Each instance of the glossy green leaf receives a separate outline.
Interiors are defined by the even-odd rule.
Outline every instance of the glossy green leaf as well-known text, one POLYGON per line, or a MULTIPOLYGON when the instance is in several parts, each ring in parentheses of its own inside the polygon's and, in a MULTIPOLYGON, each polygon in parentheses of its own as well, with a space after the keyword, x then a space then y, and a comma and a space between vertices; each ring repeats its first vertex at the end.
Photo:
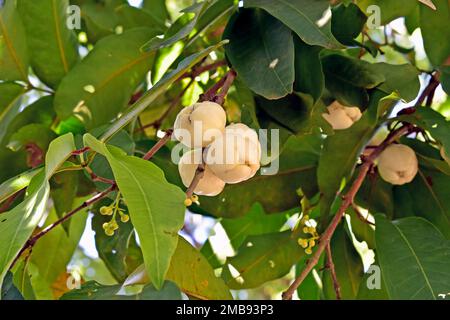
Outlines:
POLYGON ((15 1, 7 1, 1 9, 0 7, 0 78, 5 81, 18 80, 28 81, 28 76, 29 56, 27 46, 25 31, 21 18, 17 11, 15 1))
POLYGON ((8 212, 2 214, 0 225, 0 285, 14 259, 32 233, 34 229, 40 221, 44 213, 47 200, 49 196, 49 179, 71 154, 75 148, 73 134, 67 134, 56 139, 50 145, 46 157, 46 162, 45 171, 33 177, 27 190, 27 194, 23 202, 18 205, 8 212))
POLYGON ((305 254, 303 248, 298 244, 297 239, 290 230, 279 233, 274 233, 252 236, 247 237, 245 241, 239 249, 236 256, 227 259, 226 264, 223 269, 222 276, 228 286, 232 289, 237 289, 254 288, 267 282, 281 277, 288 273, 294 264, 305 254))
POLYGON ((378 258, 388 294, 391 299, 417 299, 426 300, 430 299, 437 300, 439 294, 446 294, 450 285, 450 245, 450 241, 445 239, 435 226, 421 218, 406 218, 391 222, 382 216, 376 216, 376 242, 378 258))
POLYGON ((51 87, 55 88, 61 80, 79 60, 77 40, 74 31, 67 28, 67 11, 69 4, 69 0, 54 0, 34 1, 20 0, 16 3, 25 27, 29 50, 33 53, 31 56, 31 65, 36 75, 45 83, 51 87))
MULTIPOLYGON (((301 284, 297 289, 297 293, 298 297, 302 300, 320 300, 322 295, 322 286, 321 276, 323 272, 322 268, 324 255, 321 255, 320 259, 316 266, 306 277, 301 284)), ((296 266, 296 276, 299 276, 306 264, 309 257, 309 255, 304 255, 299 261, 296 266)))
POLYGON ((56 112, 61 119, 66 119, 73 115, 79 118, 87 128, 93 128, 104 124, 115 117, 125 108, 133 92, 149 70, 152 62, 152 54, 140 52, 140 46, 150 37, 155 34, 152 30, 145 28, 138 28, 124 32, 120 35, 113 35, 98 42, 92 51, 78 64, 74 67, 61 83, 56 93, 54 103, 56 112))
POLYGON ((428 57, 434 66, 439 66, 445 62, 450 55, 450 44, 448 40, 450 37, 450 26, 448 22, 450 19, 450 5, 447 0, 432 0, 436 7, 436 11, 423 4, 420 5, 420 25, 424 43, 424 47, 428 57))
POLYGON ((329 2, 325 0, 317 0, 313 2, 306 0, 248 0, 244 2, 245 7, 256 7, 264 9, 291 29, 306 43, 312 45, 317 45, 328 48, 340 48, 341 46, 331 34, 330 25, 326 24, 322 27, 318 26, 317 21, 321 19, 324 13, 329 7, 329 2))
POLYGON ((355 106, 362 108, 367 106, 369 102, 369 96, 366 89, 374 88, 386 80, 383 74, 375 72, 369 63, 358 59, 352 58, 337 54, 332 54, 324 57, 322 60, 327 88, 338 101, 346 105, 355 106))
POLYGON ((316 100, 320 98, 325 85, 324 75, 322 69, 322 64, 319 56, 322 48, 318 46, 309 46, 297 37, 294 37, 295 53, 295 76, 294 91, 305 93, 311 95, 316 100))
POLYGON ((409 64, 395 65, 384 63, 377 63, 370 66, 376 74, 382 74, 386 80, 377 88, 389 94, 394 92, 398 94, 398 96, 408 102, 412 101, 417 97, 420 88, 419 75, 419 71, 413 66, 409 64))
POLYGON ((120 6, 115 9, 115 13, 117 14, 120 26, 127 30, 132 28, 143 27, 147 27, 160 33, 164 32, 166 28, 164 22, 162 22, 151 14, 151 11, 147 11, 125 4, 120 6))
POLYGON ((366 15, 360 10, 358 6, 353 3, 348 4, 350 5, 339 4, 338 6, 332 8, 332 12, 331 29, 334 36, 340 43, 347 45, 355 45, 356 43, 355 39, 362 31, 367 19, 366 15))
MULTIPOLYGON (((177 284, 182 291, 186 294, 197 299, 206 300, 228 300, 232 298, 228 288, 224 283, 222 279, 215 276, 214 271, 204 256, 198 250, 193 247, 184 239, 180 238, 167 275, 166 279, 172 281, 177 284)), ((148 276, 143 264, 135 270, 128 278, 125 282, 125 286, 136 284, 148 284, 151 280, 148 276)))
MULTIPOLYGON (((363 276, 363 266, 361 258, 352 243, 343 224, 341 224, 334 233, 331 242, 331 250, 337 278, 339 282, 342 299, 350 300, 356 298, 358 293, 360 284, 363 276)), ((325 298, 331 300, 336 299, 332 278, 329 270, 325 270, 322 278, 325 298)))
POLYGON ((51 141, 55 139, 57 136, 52 130, 45 126, 41 124, 30 124, 25 126, 24 126, 11 136, 7 146, 10 149, 16 152, 16 151, 25 149, 25 147, 32 145, 38 148, 43 153, 45 153, 51 141))
POLYGON ((164 25, 165 21, 169 19, 169 14, 166 5, 166 1, 164 0, 144 0, 143 3, 143 9, 153 16, 153 18, 159 21, 164 25))
POLYGON ((222 219, 220 222, 225 230, 233 248, 237 250, 248 236, 253 235, 259 235, 279 231, 285 224, 289 217, 288 213, 284 213, 266 214, 263 207, 259 203, 255 203, 247 214, 242 217, 234 219, 222 219))
POLYGON ((402 186, 396 186, 394 189, 394 199, 396 206, 395 217, 416 216, 425 218, 431 222, 448 238, 450 238, 450 177, 438 171, 421 167, 414 180, 409 184, 402 186))
POLYGON ((88 134, 84 136, 85 145, 102 154, 108 159, 114 174, 115 179, 128 207, 131 219, 137 231, 143 252, 146 268, 156 288, 161 288, 170 263, 171 257, 175 251, 178 240, 177 232, 183 227, 185 208, 184 203, 185 195, 180 188, 170 184, 166 181, 163 171, 151 162, 135 157, 129 156, 116 147, 108 147, 88 134))
POLYGON ((283 97, 292 92, 295 75, 294 64, 294 46, 291 31, 279 21, 262 10, 256 10, 247 9, 239 11, 229 23, 224 33, 224 38, 230 39, 230 44, 225 47, 227 56, 236 71, 242 80, 252 91, 269 99, 275 99, 283 97))

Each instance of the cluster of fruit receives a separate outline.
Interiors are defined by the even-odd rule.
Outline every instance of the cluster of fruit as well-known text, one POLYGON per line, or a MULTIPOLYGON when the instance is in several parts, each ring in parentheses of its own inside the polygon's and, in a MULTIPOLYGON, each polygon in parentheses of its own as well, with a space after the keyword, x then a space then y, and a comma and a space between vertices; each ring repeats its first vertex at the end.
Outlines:
MULTIPOLYGON (((382 152, 376 160, 378 171, 382 179, 394 185, 400 185, 411 182, 418 172, 418 161, 415 153, 413 149, 405 145, 399 144, 391 144, 382 152)), ((360 109, 356 107, 347 107, 336 101, 327 107, 327 112, 322 115, 330 124, 334 130, 342 130, 351 127, 354 123, 360 119, 362 115, 360 109)))
POLYGON ((181 157, 178 167, 184 186, 189 187, 193 180, 199 166, 204 166, 203 176, 194 189, 194 194, 208 196, 215 196, 222 192, 226 184, 236 184, 247 180, 254 176, 260 167, 261 147, 256 131, 241 123, 226 125, 226 114, 221 105, 210 101, 197 103, 189 107, 184 108, 177 116, 174 126, 174 137, 183 144, 191 149, 181 157))

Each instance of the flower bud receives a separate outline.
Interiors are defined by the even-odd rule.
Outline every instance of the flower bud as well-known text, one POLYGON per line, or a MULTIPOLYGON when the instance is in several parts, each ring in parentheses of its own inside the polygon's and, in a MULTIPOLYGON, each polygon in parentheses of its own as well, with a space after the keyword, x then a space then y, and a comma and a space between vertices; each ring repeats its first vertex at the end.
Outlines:
POLYGON ((379 156, 377 160, 378 170, 382 179, 394 185, 400 185, 411 182, 414 178, 418 171, 418 161, 414 150, 405 145, 399 144, 392 144, 387 147, 379 156))
POLYGON ((362 114, 358 107, 348 107, 341 105, 338 101, 334 101, 332 104, 327 107, 328 113, 323 113, 322 115, 325 120, 331 125, 334 130, 341 130, 346 129, 352 126, 354 122, 358 121, 361 118, 362 114))

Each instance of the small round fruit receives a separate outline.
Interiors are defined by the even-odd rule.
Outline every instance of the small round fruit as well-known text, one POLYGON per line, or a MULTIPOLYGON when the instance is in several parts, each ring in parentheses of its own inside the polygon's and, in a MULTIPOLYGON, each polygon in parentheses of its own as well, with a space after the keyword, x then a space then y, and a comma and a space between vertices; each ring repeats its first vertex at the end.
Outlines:
POLYGON ((111 207, 107 206, 102 206, 100 209, 100 214, 102 215, 109 216, 113 214, 113 209, 111 207))
POLYGON ((222 106, 216 103, 207 101, 208 102, 201 102, 185 108, 178 114, 174 124, 174 137, 189 148, 198 148, 205 147, 211 143, 214 139, 222 133, 226 125, 226 114, 222 106))
MULTIPOLYGON (((186 152, 182 157, 178 165, 178 169, 183 183, 186 187, 189 187, 194 178, 197 169, 202 160, 202 149, 196 149, 186 152)), ((212 172, 210 168, 206 164, 204 173, 202 178, 199 182, 193 192, 199 195, 210 196, 215 196, 222 192, 222 191, 226 183, 220 179, 212 172)), ((187 199, 190 200, 190 204, 192 204, 192 199, 187 199)))
POLYGON ((255 131, 244 124, 234 124, 226 127, 223 135, 215 140, 205 151, 205 162, 211 169, 215 175, 227 183, 233 184, 248 180, 253 177, 260 168, 261 146, 255 131))
POLYGON ((322 114, 323 118, 331 125, 334 130, 341 130, 346 129, 350 127, 357 121, 361 118, 362 114, 359 108, 355 107, 347 107, 341 104, 337 101, 335 101, 327 107, 327 113, 322 114))
POLYGON ((414 150, 405 145, 399 144, 391 144, 378 156, 377 162, 378 170, 382 179, 394 185, 402 185, 411 182, 414 178, 418 171, 418 161, 414 150))

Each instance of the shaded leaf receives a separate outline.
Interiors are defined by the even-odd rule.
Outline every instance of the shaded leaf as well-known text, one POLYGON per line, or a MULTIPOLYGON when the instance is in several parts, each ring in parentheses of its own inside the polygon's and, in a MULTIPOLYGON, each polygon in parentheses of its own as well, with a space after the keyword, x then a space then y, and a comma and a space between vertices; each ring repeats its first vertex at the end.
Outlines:
POLYGON ((236 71, 242 80, 252 91, 269 99, 274 99, 283 97, 292 92, 295 75, 294 72, 294 47, 291 32, 288 28, 279 21, 262 10, 254 10, 246 9, 240 11, 230 20, 224 33, 224 38, 229 39, 231 43, 225 47, 227 56, 236 71))

